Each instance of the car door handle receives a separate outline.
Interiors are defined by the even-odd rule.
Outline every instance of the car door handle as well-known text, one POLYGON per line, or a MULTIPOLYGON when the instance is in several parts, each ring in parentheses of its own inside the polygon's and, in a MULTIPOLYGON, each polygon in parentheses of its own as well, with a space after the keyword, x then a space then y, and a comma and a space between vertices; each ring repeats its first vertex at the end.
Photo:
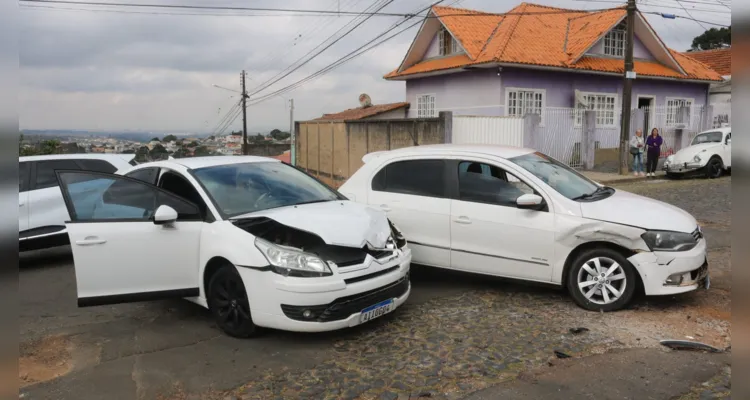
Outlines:
POLYGON ((106 240, 97 238, 95 237, 88 237, 84 239, 76 241, 76 244, 80 246, 94 245, 107 243, 106 242, 106 240))
POLYGON ((380 207, 383 211, 387 211, 385 212, 391 211, 391 208, 386 204, 381 204, 380 207))
POLYGON ((462 224, 471 224, 472 222, 468 217, 464 216, 461 216, 455 219, 454 218, 454 222, 462 224))

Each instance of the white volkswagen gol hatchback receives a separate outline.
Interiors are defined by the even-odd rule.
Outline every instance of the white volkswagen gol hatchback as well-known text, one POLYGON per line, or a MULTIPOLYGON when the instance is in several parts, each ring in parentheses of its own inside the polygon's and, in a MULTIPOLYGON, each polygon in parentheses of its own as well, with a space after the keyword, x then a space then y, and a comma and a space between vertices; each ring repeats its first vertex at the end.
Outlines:
POLYGON ((178 297, 183 297, 210 309, 221 329, 231 336, 248 337, 265 327, 296 331, 324 331, 354 326, 393 311, 408 298, 410 291, 409 272, 411 253, 404 240, 382 211, 348 201, 338 193, 297 169, 270 158, 237 156, 181 159, 138 165, 122 175, 79 171, 58 171, 57 175, 70 216, 66 224, 74 259, 79 306, 87 306, 178 297))
POLYGON ((665 203, 597 184, 572 169, 541 153, 529 149, 483 145, 430 145, 368 154, 363 159, 365 164, 338 190, 350 199, 381 208, 409 241, 414 263, 491 275, 556 284, 566 287, 576 302, 585 309, 611 311, 625 307, 640 285, 647 295, 664 295, 688 292, 708 283, 706 244, 696 220, 683 210, 665 203))

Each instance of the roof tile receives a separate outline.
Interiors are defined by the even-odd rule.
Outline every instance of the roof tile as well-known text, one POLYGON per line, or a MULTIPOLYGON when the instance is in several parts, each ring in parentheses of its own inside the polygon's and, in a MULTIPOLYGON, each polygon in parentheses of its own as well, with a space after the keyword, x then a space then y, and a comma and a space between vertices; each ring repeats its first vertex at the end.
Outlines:
POLYGON ((322 117, 314 119, 315 121, 326 120, 357 120, 373 116, 390 111, 409 106, 409 102, 400 102, 398 103, 393 103, 377 105, 373 105, 368 107, 362 107, 350 109, 337 113, 331 114, 324 114, 322 117))
POLYGON ((713 69, 718 73, 723 76, 731 75, 731 48, 725 48, 723 49, 718 49, 681 53, 685 56, 689 57, 702 63, 713 69))
MULTIPOLYGON (((432 11, 464 47, 467 53, 453 56, 422 61, 399 72, 395 70, 386 75, 386 79, 492 62, 535 65, 604 72, 618 72, 624 70, 624 60, 597 58, 583 55, 605 33, 624 17, 626 11, 621 7, 600 11, 570 10, 527 3, 523 3, 503 15, 446 7, 433 7, 432 11)), ((673 56, 685 71, 686 76, 657 62, 635 61, 635 71, 641 75, 714 81, 721 80, 721 76, 701 63, 670 50, 673 56)))

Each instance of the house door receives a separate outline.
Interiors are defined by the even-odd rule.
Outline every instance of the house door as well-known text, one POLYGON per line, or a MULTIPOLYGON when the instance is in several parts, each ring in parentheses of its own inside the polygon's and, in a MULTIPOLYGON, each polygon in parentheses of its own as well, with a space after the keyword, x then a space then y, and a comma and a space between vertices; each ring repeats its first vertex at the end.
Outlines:
POLYGON ((653 107, 654 98, 638 98, 638 109, 643 110, 643 123, 642 127, 644 138, 648 136, 650 128, 651 117, 651 113, 655 111, 653 107))

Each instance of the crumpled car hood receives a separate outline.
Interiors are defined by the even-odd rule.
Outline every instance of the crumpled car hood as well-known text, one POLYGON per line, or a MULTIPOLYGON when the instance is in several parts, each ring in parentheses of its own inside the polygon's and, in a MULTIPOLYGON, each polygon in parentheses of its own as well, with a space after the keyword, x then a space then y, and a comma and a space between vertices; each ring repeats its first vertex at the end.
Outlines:
POLYGON ((295 228, 315 234, 328 244, 360 248, 368 244, 373 248, 381 249, 386 247, 386 243, 391 234, 391 230, 385 212, 367 206, 349 201, 331 201, 327 202, 284 207, 266 210, 239 216, 231 219, 239 219, 253 217, 267 217, 287 226, 295 228))
POLYGON ((583 217, 638 227, 651 230, 663 230, 690 233, 697 228, 697 222, 693 216, 679 208, 663 202, 638 195, 620 190, 616 191, 611 197, 597 201, 580 203, 583 217))

